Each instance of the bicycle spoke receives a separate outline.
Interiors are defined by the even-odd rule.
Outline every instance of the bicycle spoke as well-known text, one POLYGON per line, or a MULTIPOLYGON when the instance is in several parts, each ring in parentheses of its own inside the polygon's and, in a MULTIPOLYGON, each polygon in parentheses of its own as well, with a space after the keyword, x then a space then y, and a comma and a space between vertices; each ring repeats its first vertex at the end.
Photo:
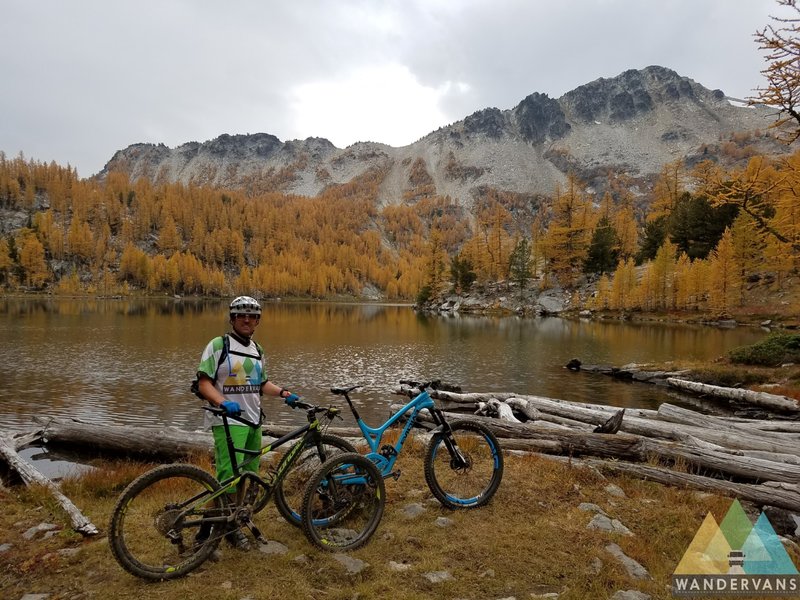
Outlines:
POLYGON ((156 580, 168 579, 183 575, 200 565, 218 545, 222 525, 214 526, 207 524, 201 529, 204 517, 224 517, 225 511, 221 500, 209 501, 202 498, 219 486, 211 475, 191 465, 170 465, 150 471, 133 482, 122 495, 115 509, 109 529, 109 537, 115 557, 126 570, 140 577, 156 580))
POLYGON ((425 459, 425 474, 426 480, 434 496, 444 505, 450 508, 470 508, 483 505, 492 497, 500 483, 502 477, 503 465, 502 456, 496 439, 487 428, 474 422, 457 421, 450 424, 455 451, 453 455, 448 448, 449 439, 443 434, 437 434, 431 440, 425 459))
MULTIPOLYGON (((304 449, 284 478, 275 488, 275 503, 280 513, 289 523, 299 527, 301 523, 301 513, 305 487, 309 480, 320 467, 323 461, 318 447, 314 445, 304 449)), ((323 434, 320 439, 326 460, 344 452, 356 452, 355 448, 347 441, 335 435, 323 434)), ((291 448, 286 454, 291 455, 291 448)))
POLYGON ((318 547, 331 551, 355 549, 366 543, 377 528, 383 513, 385 501, 385 492, 383 478, 372 462, 357 454, 348 453, 339 455, 323 464, 307 485, 303 505, 303 528, 309 540, 318 547))

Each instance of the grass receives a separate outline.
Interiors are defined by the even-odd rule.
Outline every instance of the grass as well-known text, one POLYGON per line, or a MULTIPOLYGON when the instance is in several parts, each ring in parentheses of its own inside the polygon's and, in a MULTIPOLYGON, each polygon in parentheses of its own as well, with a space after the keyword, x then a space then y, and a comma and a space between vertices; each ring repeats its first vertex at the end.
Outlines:
POLYGON ((271 503, 255 520, 269 538, 289 547, 285 555, 268 555, 255 551, 243 555, 222 545, 222 561, 209 562, 188 577, 173 582, 147 583, 128 575, 114 562, 103 534, 118 493, 134 477, 149 466, 131 462, 97 462, 95 471, 63 481, 63 490, 103 532, 88 540, 70 531, 68 520, 43 490, 15 488, 13 492, 0 491, 0 544, 11 544, 11 549, 0 553, 0 598, 20 598, 26 593, 50 593, 49 600, 86 598, 153 599, 163 598, 280 599, 459 598, 529 598, 536 593, 557 592, 561 600, 610 597, 616 590, 637 589, 655 598, 671 598, 668 588, 671 574, 709 510, 720 522, 732 500, 625 478, 604 477, 594 471, 530 455, 507 455, 505 479, 491 504, 478 510, 453 512, 443 509, 432 497, 424 481, 420 448, 402 455, 400 481, 387 481, 387 509, 378 531, 367 546, 350 554, 370 564, 362 573, 351 575, 331 554, 315 550, 299 531, 282 520, 271 503), (595 503, 636 533, 632 538, 586 529, 593 515, 577 508, 581 502, 595 503), (652 581, 633 581, 604 549, 610 541, 619 544, 625 553, 645 566, 653 577, 652 581), (22 533, 41 522, 57 523, 62 529, 51 538, 26 541, 22 533), (427 507, 422 517, 405 518, 403 508, 414 501, 427 507), (423 574, 448 570, 454 580, 431 584, 423 574), (622 487, 627 497, 617 498, 605 490, 610 482, 622 487), (434 524, 440 515, 453 520, 448 528, 434 524), (409 565, 408 571, 393 571, 389 561, 409 565))

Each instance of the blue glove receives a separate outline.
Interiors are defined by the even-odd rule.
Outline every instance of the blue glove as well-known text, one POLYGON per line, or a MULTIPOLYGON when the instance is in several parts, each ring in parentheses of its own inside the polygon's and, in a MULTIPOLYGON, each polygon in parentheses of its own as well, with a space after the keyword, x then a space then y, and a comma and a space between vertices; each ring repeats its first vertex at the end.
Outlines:
POLYGON ((232 401, 225 401, 219 406, 224 410, 226 415, 233 416, 237 416, 241 415, 241 408, 238 402, 232 401))
POLYGON ((292 393, 284 399, 286 404, 294 409, 296 402, 300 400, 299 396, 293 393, 292 393))

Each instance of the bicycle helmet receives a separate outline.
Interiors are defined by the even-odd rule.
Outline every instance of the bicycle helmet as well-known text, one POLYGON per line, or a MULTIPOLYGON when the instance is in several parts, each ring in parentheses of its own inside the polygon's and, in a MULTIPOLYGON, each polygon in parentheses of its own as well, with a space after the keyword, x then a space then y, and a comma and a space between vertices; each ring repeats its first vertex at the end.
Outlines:
POLYGON ((238 314, 261 315, 261 306, 254 298, 247 296, 237 296, 230 304, 229 311, 230 309, 230 315, 233 316, 238 314))

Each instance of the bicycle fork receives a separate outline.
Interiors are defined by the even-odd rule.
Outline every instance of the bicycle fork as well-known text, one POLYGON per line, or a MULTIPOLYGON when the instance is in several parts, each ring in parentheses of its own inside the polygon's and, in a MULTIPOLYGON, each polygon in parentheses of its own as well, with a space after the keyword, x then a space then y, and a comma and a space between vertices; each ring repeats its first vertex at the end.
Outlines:
POLYGON ((442 413, 441 409, 431 408, 430 411, 435 424, 441 428, 443 441, 451 457, 451 463, 450 465, 453 470, 465 470, 471 468, 471 461, 458 446, 449 424, 442 413))

